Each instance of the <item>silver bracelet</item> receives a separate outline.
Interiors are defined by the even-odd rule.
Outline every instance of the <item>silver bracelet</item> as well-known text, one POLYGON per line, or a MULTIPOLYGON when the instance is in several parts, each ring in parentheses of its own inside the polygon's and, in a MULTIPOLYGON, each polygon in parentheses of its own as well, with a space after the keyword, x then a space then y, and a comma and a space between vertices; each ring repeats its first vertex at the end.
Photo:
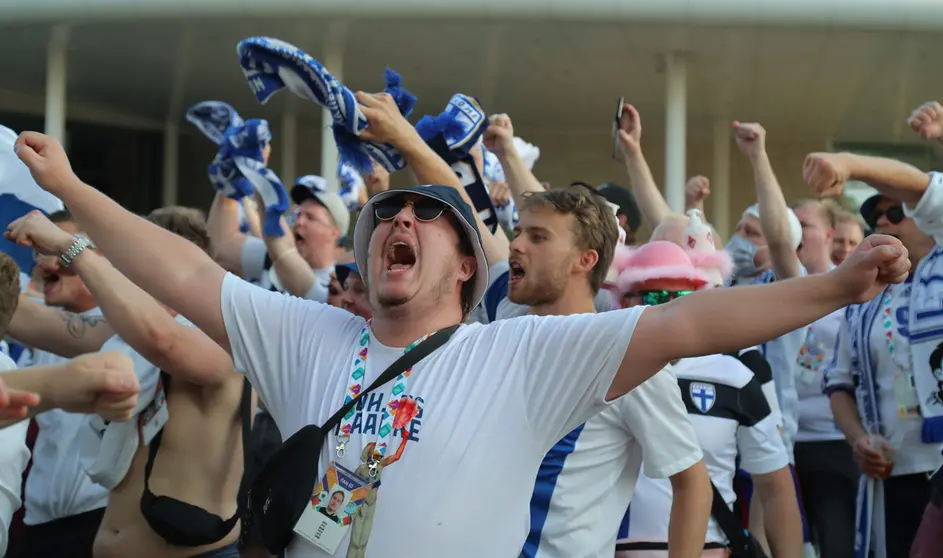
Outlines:
POLYGON ((59 261, 60 265, 66 268, 70 267, 75 258, 83 251, 93 245, 92 244, 89 239, 81 235, 75 235, 76 240, 68 250, 60 256, 59 261))

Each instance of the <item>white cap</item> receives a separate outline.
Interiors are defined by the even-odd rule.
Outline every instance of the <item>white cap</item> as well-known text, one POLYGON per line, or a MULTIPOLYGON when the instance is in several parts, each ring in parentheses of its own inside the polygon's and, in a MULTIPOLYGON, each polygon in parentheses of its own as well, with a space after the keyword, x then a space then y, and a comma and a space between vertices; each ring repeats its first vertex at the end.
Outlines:
MULTIPOLYGON (((802 228, 801 223, 795 214, 792 209, 787 209, 787 219, 789 224, 791 240, 792 241, 793 249, 798 249, 802 241, 802 228)), ((761 220, 758 204, 753 204, 744 211, 742 217, 746 217, 749 216, 761 220)))

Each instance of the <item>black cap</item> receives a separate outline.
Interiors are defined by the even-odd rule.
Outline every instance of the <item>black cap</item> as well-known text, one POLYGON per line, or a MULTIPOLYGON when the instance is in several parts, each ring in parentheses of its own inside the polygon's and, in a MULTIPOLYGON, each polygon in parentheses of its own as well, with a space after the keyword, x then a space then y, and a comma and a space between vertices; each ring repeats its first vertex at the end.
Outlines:
POLYGON ((883 198, 883 194, 875 194, 865 200, 861 205, 859 209, 859 213, 865 222, 873 230, 876 226, 875 214, 878 202, 883 198))
POLYGON ((488 286, 488 263, 485 256, 480 233, 472 207, 465 202, 458 190, 449 186, 437 185, 427 185, 404 189, 392 189, 377 193, 365 203, 356 222, 354 232, 354 255, 362 278, 366 283, 368 275, 368 250, 371 237, 376 225, 373 205, 384 199, 409 194, 425 196, 436 200, 447 206, 461 225, 467 240, 473 249, 477 264, 477 269, 474 277, 475 285, 471 308, 479 304, 488 286))
POLYGON ((642 224, 641 212, 633 194, 629 189, 615 183, 605 183, 597 186, 596 191, 604 197, 608 201, 618 206, 617 215, 624 215, 626 218, 626 223, 631 232, 636 232, 642 224))

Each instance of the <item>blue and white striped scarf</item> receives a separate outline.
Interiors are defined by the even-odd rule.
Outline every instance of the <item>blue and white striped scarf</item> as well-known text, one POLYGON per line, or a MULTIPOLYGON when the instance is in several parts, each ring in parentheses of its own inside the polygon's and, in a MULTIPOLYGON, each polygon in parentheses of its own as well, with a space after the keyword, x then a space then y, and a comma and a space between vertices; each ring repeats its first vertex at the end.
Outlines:
MULTIPOLYGON (((490 182, 507 182, 503 169, 497 156, 493 153, 482 147, 483 157, 483 177, 490 194, 490 182)), ((519 221, 519 216, 513 196, 509 196, 508 201, 495 207, 498 219, 503 225, 509 229, 514 229, 517 225, 519 221)))
MULTIPOLYGON (((401 154, 392 145, 361 140, 359 136, 369 125, 352 92, 327 71, 319 62, 298 48, 278 39, 263 37, 253 37, 239 42, 237 49, 240 65, 257 100, 263 104, 279 90, 286 87, 300 97, 316 102, 330 111, 334 122, 332 127, 341 160, 346 161, 363 174, 372 174, 372 161, 375 160, 390 172, 403 169, 407 164, 401 154)), ((385 74, 387 92, 393 97, 402 114, 408 117, 417 98, 401 87, 401 77, 388 68, 385 74)))
POLYGON ((476 99, 462 94, 456 94, 451 98, 444 111, 435 117, 425 116, 417 123, 416 130, 426 143, 444 160, 449 164, 459 177, 479 216, 492 233, 496 231, 498 226, 498 216, 482 176, 474 162, 472 151, 478 145, 481 137, 490 124, 486 114, 476 99))
POLYGON ((256 192, 261 196, 265 209, 263 232, 266 236, 280 237, 284 235, 279 219, 289 207, 288 195, 278 176, 265 166, 263 152, 272 139, 267 121, 258 119, 243 120, 230 105, 217 101, 205 101, 190 108, 187 113, 187 120, 193 123, 208 137, 221 147, 208 170, 210 180, 216 189, 228 197, 239 200, 256 192))
POLYGON ((338 193, 347 208, 351 212, 356 212, 360 207, 360 194, 366 187, 363 177, 354 167, 345 162, 341 161, 338 167, 338 180, 339 188, 338 193))

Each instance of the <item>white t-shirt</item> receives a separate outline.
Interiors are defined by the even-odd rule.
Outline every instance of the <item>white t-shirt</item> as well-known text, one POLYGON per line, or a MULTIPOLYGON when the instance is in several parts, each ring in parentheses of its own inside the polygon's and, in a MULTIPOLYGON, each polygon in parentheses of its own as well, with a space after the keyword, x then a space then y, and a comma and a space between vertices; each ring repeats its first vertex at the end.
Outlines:
POLYGON ((809 327, 806 340, 801 349, 795 370, 799 414, 797 442, 845 440, 843 435, 836 425, 829 401, 824 389, 825 383, 824 370, 833 360, 837 344, 838 334, 844 315, 844 309, 832 313, 815 322, 809 327))
MULTIPOLYGON (((27 479, 24 523, 28 525, 37 525, 102 508, 107 505, 109 490, 92 482, 86 472, 82 457, 97 454, 98 446, 88 446, 87 438, 79 434, 88 427, 88 415, 66 412, 56 408, 34 416, 39 429, 33 449, 33 464, 27 479)), ((32 365, 50 365, 65 362, 65 358, 43 351, 35 351, 32 365)), ((86 316, 101 316, 101 311, 96 308, 80 314, 86 316)))
POLYGON ((667 367, 559 441, 548 453, 541 464, 530 506, 531 529, 521 557, 558 557, 611 558, 622 514, 632 498, 643 462, 646 475, 663 479, 695 465, 703 456, 688 418, 675 377, 667 367))
MULTIPOLYGON (((29 421, 25 420, 5 428, 0 428, 0 556, 5 555, 8 543, 8 535, 13 515, 21 506, 20 496, 22 485, 22 474, 30 460, 30 453, 26 443, 26 439, 29 421)), ((5 354, 0 354, 0 373, 16 369, 15 363, 5 354)))
MULTIPOLYGON (((887 333, 881 312, 876 313, 869 340, 878 408, 885 437, 894 449, 893 455, 894 467, 891 474, 896 476, 933 471, 941 465, 941 451, 943 444, 925 444, 922 440, 922 419, 899 419, 893 381, 901 364, 910 363, 910 344, 908 338, 908 313, 912 284, 909 280, 903 284, 891 286, 891 314, 894 318, 892 340, 897 357, 890 356, 888 348, 887 333)), ((844 390, 854 394, 857 386, 851 366, 852 358, 852 342, 847 321, 842 319, 838 352, 834 365, 828 370, 827 387, 829 391, 844 390)))
MULTIPOLYGON (((281 282, 276 273, 266 247, 264 240, 253 236, 248 236, 243 244, 241 253, 243 279, 259 286, 267 290, 285 292, 281 282)), ((328 268, 312 270, 315 276, 315 281, 310 289, 302 298, 319 302, 326 302, 329 291, 329 286, 331 275, 334 271, 334 266, 328 268)))
MULTIPOLYGON (((690 420, 704 454, 705 463, 712 480, 729 506, 736 500, 733 484, 738 453, 740 457, 740 467, 752 475, 766 474, 788 466, 789 461, 772 412, 760 385, 750 370, 734 357, 722 354, 696 358, 683 359, 672 368, 677 377, 690 420)), ((668 480, 651 478, 646 472, 639 479, 634 499, 625 517, 619 536, 620 542, 667 542, 673 488, 668 480)), ((705 542, 725 543, 726 539, 715 520, 711 517, 705 542)))
MULTIPOLYGON (((515 556, 520 551, 529 529, 528 506, 539 464, 557 441, 608 405, 604 401, 643 308, 604 313, 542 318, 528 316, 487 325, 473 324, 460 327, 449 342, 415 366, 404 392, 423 404, 420 413, 409 425, 409 441, 400 459, 383 470, 367 552, 380 554, 407 544, 409 555, 462 557, 515 556)), ((341 406, 349 385, 352 361, 358 349, 364 319, 326 305, 266 291, 228 274, 223 282, 221 304, 236 369, 247 374, 286 439, 307 424, 323 424, 341 406)), ((347 452, 337 463, 353 471, 362 464, 360 449, 376 440, 376 429, 392 386, 388 384, 366 397, 355 415, 347 452)), ((385 347, 371 336, 363 385, 368 386, 404 349, 385 347)), ((288 558, 329 556, 297 535, 288 550, 288 558)), ((332 433, 325 441, 319 461, 319 478, 335 458, 336 436, 332 433)), ((344 556, 349 538, 347 534, 335 555, 344 556)), ((394 432, 390 452, 397 452, 399 434, 394 432)))

